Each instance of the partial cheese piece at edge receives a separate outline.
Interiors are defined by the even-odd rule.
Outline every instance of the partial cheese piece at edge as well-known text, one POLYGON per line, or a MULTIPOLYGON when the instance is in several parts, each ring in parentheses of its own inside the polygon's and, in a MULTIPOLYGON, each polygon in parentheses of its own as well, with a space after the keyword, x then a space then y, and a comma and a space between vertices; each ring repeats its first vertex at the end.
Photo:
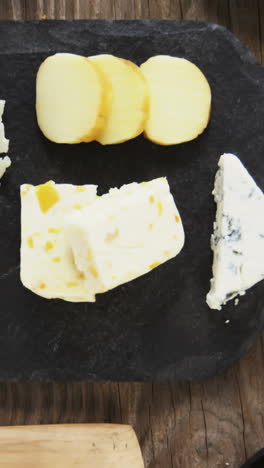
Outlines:
POLYGON ((78 270, 75 265, 71 249, 66 240, 64 229, 64 218, 67 213, 72 211, 81 212, 95 200, 97 188, 93 185, 76 186, 68 184, 56 184, 51 181, 43 185, 35 186, 26 184, 21 186, 21 280, 24 286, 40 296, 51 299, 58 298, 73 302, 95 302, 95 297, 84 280, 83 276, 78 270))
POLYGON ((207 303, 210 308, 220 310, 225 303, 239 295, 243 295, 247 289, 264 279, 264 195, 240 160, 234 154, 225 154, 220 157, 218 170, 216 175, 213 195, 217 205, 216 220, 214 224, 214 233, 211 240, 211 247, 214 253, 213 270, 213 277, 211 281, 211 289, 207 296, 207 303))
POLYGON ((109 193, 99 198, 81 214, 69 214, 66 218, 66 230, 68 241, 72 248, 76 264, 79 270, 83 272, 89 285, 95 294, 104 292, 147 273, 161 264, 174 257, 180 252, 184 244, 184 232, 181 220, 167 181, 165 177, 141 184, 135 183, 123 186, 119 189, 111 189, 109 193))
POLYGON ((7 156, 3 157, 5 158, 0 158, 0 179, 2 178, 6 171, 6 169, 10 167, 11 165, 11 161, 9 157, 7 156))
POLYGON ((210 87, 206 78, 198 67, 189 61, 182 58, 163 55, 152 57, 145 62, 140 67, 147 81, 150 94, 150 106, 149 117, 145 126, 145 136, 155 143, 162 145, 173 145, 189 141, 194 139, 203 132, 207 125, 209 120, 211 107, 211 92, 210 87))
POLYGON ((9 148, 9 141, 5 136, 5 132, 4 125, 2 121, 2 117, 4 112, 5 102, 4 100, 0 100, 0 153, 7 153, 9 148))
POLYGON ((59 143, 78 143, 82 141, 90 141, 95 139, 105 124, 105 118, 109 111, 108 106, 109 101, 105 98, 108 91, 108 86, 103 74, 89 61, 84 57, 72 54, 64 53, 60 53, 49 57, 42 63, 37 74, 36 87, 36 108, 38 124, 42 132, 49 140, 59 143))
POLYGON ((132 62, 107 54, 96 55, 88 58, 93 63, 105 74, 106 80, 110 83, 112 90, 110 111, 104 127, 99 135, 96 139, 103 145, 121 143, 137 136, 143 132, 148 114, 149 96, 146 81, 139 67, 132 62))

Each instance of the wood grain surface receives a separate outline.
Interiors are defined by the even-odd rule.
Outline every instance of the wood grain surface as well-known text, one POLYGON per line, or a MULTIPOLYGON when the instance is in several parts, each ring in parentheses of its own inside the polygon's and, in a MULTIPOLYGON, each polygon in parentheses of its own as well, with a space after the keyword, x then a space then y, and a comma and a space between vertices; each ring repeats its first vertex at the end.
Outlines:
POLYGON ((51 425, 31 425, 0 427, 0 468, 8 468, 88 468, 144 468, 142 456, 137 438, 132 427, 122 424, 53 424, 51 425))
MULTIPOLYGON (((26 424, 104 422, 132 424, 139 438, 143 452, 146 468, 213 468, 224 467, 237 468, 252 454, 264 445, 264 359, 263 338, 261 338, 245 357, 236 365, 223 375, 201 382, 168 384, 146 383, 101 383, 29 384, 1 383, 0 388, 0 425, 26 424)), ((224 25, 236 34, 253 52, 260 60, 264 60, 264 0, 0 0, 0 19, 87 19, 91 18, 114 19, 154 18, 207 20, 224 25)))

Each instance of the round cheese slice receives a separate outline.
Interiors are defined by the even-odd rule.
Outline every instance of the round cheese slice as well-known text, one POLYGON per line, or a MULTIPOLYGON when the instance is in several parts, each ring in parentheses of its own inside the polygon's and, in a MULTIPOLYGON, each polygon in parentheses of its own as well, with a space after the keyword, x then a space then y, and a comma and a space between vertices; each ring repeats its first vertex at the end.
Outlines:
POLYGON ((72 54, 62 53, 48 57, 41 65, 37 74, 36 89, 36 108, 38 124, 42 132, 49 140, 59 143, 78 143, 82 141, 90 141, 96 138, 98 134, 104 126, 106 115, 108 112, 108 101, 105 96, 108 90, 104 77, 96 67, 84 57, 72 54))
POLYGON ((209 121, 211 105, 211 91, 207 80, 199 68, 188 60, 176 57, 162 55, 152 57, 144 63, 140 67, 147 81, 150 95, 150 106, 149 117, 145 126, 145 135, 149 140, 162 145, 173 145, 189 141, 194 139, 203 132, 209 121))
POLYGON ((118 58, 112 55, 103 54, 98 56, 89 57, 89 61, 98 67, 105 76, 106 80, 111 84, 112 92, 110 102, 110 110, 104 127, 96 140, 104 145, 124 142, 137 136, 143 132, 148 113, 148 105, 149 101, 147 83, 139 67, 130 61, 118 58))

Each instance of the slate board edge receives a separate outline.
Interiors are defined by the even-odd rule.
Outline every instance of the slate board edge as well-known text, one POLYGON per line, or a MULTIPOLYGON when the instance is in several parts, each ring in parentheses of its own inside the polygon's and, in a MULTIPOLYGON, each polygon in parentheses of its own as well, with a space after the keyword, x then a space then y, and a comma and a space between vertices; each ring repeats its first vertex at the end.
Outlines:
MULTIPOLYGON (((96 24, 101 26, 105 26, 115 24, 119 25, 123 27, 126 25, 132 25, 136 30, 139 26, 143 26, 152 30, 160 26, 162 27, 162 32, 166 32, 166 27, 174 25, 178 27, 182 25, 182 30, 185 31, 193 27, 193 26, 203 28, 211 28, 213 32, 215 29, 230 38, 240 56, 242 56, 244 60, 252 64, 257 64, 264 69, 252 52, 245 46, 242 43, 233 33, 223 26, 211 22, 190 20, 161 20, 157 19, 135 20, 102 20, 92 19, 90 20, 30 20, 26 21, 20 20, 15 21, 11 20, 4 20, 0 22, 0 31, 2 26, 14 27, 15 28, 20 25, 31 26, 40 26, 45 25, 45 27, 50 25, 53 27, 57 25, 68 23, 72 25, 76 24, 87 25, 87 26, 96 24)), ((13 44, 18 46, 21 50, 21 42, 19 42, 19 35, 13 37, 14 42, 13 44)), ((4 53, 8 49, 4 43, 0 44, 0 53, 4 53)))

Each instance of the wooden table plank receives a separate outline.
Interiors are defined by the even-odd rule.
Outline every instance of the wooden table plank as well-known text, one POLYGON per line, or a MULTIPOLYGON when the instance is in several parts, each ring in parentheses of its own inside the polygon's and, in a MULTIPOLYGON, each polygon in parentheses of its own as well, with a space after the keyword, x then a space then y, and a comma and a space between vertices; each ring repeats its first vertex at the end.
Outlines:
POLYGON ((261 56, 261 60, 263 64, 264 61, 264 3, 262 0, 258 0, 258 11, 259 29, 260 48, 261 56))
POLYGON ((259 0, 252 0, 249 2, 246 0, 231 0, 230 3, 230 13, 231 29, 256 56, 261 60, 260 31, 259 0))
POLYGON ((1 0, 0 3, 0 19, 5 20, 12 19, 16 20, 25 19, 25 4, 23 0, 1 0))
POLYGON ((182 10, 182 14, 184 19, 193 20, 206 20, 211 22, 220 24, 230 29, 229 10, 229 0, 213 0, 215 1, 207 0, 181 0, 182 10))
MULTIPOLYGON (((259 339, 257 343, 242 361, 222 375, 202 382, 168 384, 144 383, 80 383, 20 384, 4 383, 0 385, 0 424, 34 424, 45 423, 98 422, 129 423, 135 427, 143 450, 146 468, 208 468, 223 467, 238 468, 244 460, 263 445, 264 437, 264 360, 263 339, 259 339)), ((248 46, 259 59, 263 59, 264 43, 264 2, 259 0, 110 0, 0 0, 0 19, 60 19, 105 18, 112 19, 159 18, 209 20, 226 26, 239 36, 243 43, 248 46)))

